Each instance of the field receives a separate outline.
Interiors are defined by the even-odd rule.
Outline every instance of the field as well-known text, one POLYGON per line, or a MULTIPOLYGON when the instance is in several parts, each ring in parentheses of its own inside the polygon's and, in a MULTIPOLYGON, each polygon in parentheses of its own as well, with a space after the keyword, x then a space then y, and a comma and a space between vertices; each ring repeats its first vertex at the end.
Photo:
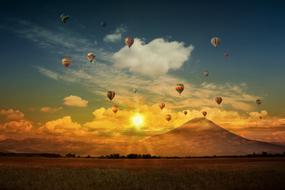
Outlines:
POLYGON ((68 158, 0 158, 0 189, 3 190, 46 190, 44 189, 53 190, 86 190, 93 189, 104 190, 173 190, 190 190, 211 189, 215 190, 232 189, 236 190, 243 189, 274 190, 285 189, 285 158, 207 158, 175 159, 116 159, 118 160, 104 159, 68 158))

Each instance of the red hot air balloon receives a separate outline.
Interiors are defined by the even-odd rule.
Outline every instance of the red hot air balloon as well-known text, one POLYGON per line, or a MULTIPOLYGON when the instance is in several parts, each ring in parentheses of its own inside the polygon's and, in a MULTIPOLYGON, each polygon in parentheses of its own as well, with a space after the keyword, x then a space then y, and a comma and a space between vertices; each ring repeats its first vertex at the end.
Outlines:
POLYGON ((133 45, 134 41, 134 39, 130 37, 126 37, 125 39, 125 43, 129 48, 133 45))
POLYGON ((207 114, 207 113, 208 112, 204 111, 202 113, 205 118, 207 114))
POLYGON ((165 117, 166 120, 169 121, 171 120, 171 115, 169 114, 168 113, 165 117))
POLYGON ((222 97, 216 97, 215 100, 217 104, 221 104, 223 100, 222 97))
POLYGON ((108 91, 107 93, 107 97, 111 100, 115 97, 115 91, 108 91))
POLYGON ((184 85, 181 83, 179 84, 177 84, 176 89, 176 90, 181 96, 181 92, 182 93, 184 89, 184 85))
POLYGON ((161 110, 163 110, 165 106, 165 103, 160 103, 159 106, 161 110))

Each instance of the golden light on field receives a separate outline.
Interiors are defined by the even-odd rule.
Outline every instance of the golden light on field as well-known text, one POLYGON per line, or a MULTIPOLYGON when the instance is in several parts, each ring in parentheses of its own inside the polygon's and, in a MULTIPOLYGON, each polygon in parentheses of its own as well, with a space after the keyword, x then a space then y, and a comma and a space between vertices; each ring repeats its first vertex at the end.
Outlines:
POLYGON ((131 119, 132 124, 136 127, 138 128, 142 126, 143 126, 144 122, 144 118, 143 115, 142 115, 138 113, 134 115, 131 119))

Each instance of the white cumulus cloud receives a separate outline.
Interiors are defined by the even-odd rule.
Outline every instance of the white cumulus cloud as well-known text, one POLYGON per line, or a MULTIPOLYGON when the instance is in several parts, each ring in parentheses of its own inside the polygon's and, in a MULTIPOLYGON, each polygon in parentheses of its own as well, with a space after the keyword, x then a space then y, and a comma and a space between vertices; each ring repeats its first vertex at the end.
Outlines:
POLYGON ((86 107, 88 105, 88 101, 83 99, 80 97, 72 95, 69 96, 64 98, 64 105, 68 106, 79 107, 86 107))
POLYGON ((176 70, 180 68, 190 57, 194 47, 191 45, 187 47, 183 42, 171 41, 167 41, 162 38, 157 38, 146 44, 140 39, 136 38, 132 47, 131 48, 125 47, 121 49, 113 55, 114 66, 121 69, 128 69, 130 72, 137 73, 149 76, 153 76, 165 74, 170 70, 176 70))
POLYGON ((103 40, 108 43, 114 43, 120 41, 122 38, 122 34, 127 31, 126 30, 123 26, 121 26, 117 28, 114 32, 115 33, 108 34, 105 36, 103 40))

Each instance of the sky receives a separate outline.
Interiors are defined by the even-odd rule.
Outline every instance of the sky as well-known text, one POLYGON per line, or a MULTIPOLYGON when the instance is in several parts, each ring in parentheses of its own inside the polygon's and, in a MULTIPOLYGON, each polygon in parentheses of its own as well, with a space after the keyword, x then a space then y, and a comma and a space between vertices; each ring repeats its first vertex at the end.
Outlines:
MULTIPOLYGON (((86 144, 86 149, 70 150, 81 153, 91 153, 96 145, 111 145, 125 143, 130 138, 137 140, 174 129, 190 119, 202 116, 201 111, 208 111, 207 118, 231 131, 248 138, 278 143, 285 143, 285 103, 283 99, 285 92, 283 83, 285 79, 284 71, 285 27, 285 4, 281 1, 220 1, 136 1, 66 1, 61 2, 3 1, 0 8, 0 120, 0 140, 14 139, 18 140, 31 139, 54 139, 60 142, 74 142, 86 144), (67 68, 63 67, 60 60, 66 56, 72 58, 72 64, 67 68), (134 43, 130 49, 123 43, 126 36, 134 37, 134 43), (175 91, 176 83, 184 83, 185 89, 181 95, 175 91), (215 35, 221 39, 221 44, 215 48, 210 42, 215 35), (85 56, 90 51, 96 55, 94 63, 89 63, 85 56), (110 90, 115 91, 117 96, 110 102, 105 94, 110 90), (71 17, 64 25, 59 18, 62 13, 71 17), (137 127, 133 120, 138 116, 144 121, 137 127), (214 99, 218 96, 224 97, 221 105, 217 105, 214 99), (115 115, 112 111, 112 105, 117 105, 119 110, 115 115), (162 101, 167 105, 161 112, 159 105, 162 101), (171 114, 172 118, 170 122, 165 121, 166 114, 171 114), (261 98, 262 104, 258 107, 254 101, 261 98), (209 73, 208 78, 202 74, 206 69, 209 73), (100 25, 101 21, 107 22, 105 28, 100 25), (182 114, 187 109, 187 115, 182 114), (230 54, 225 58, 224 53, 230 54)), ((46 142, 44 149, 54 151, 46 142)))

